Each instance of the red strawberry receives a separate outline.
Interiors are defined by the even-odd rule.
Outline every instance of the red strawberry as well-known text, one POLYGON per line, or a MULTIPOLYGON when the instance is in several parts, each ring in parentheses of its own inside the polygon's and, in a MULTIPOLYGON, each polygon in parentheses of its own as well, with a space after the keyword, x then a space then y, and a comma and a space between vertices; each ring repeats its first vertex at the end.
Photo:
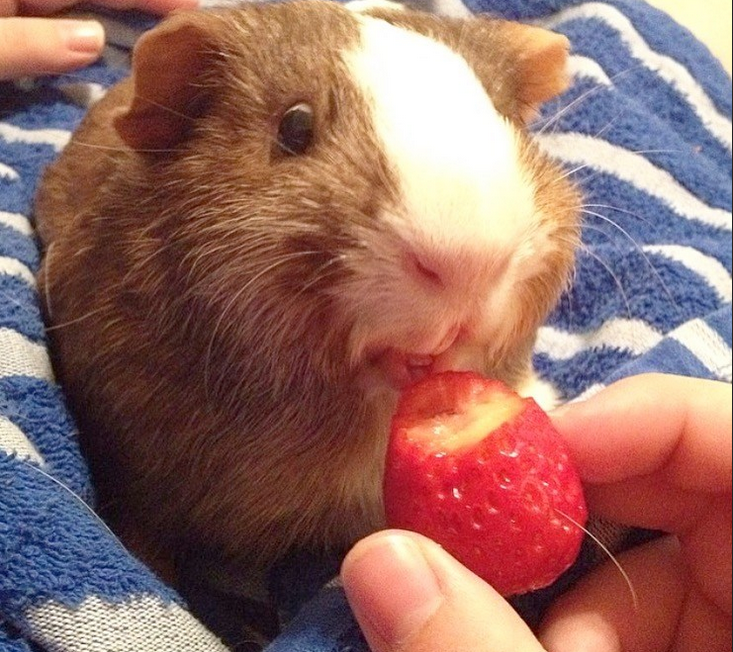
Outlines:
POLYGON ((548 586, 575 561, 581 544, 587 512, 579 476, 569 460, 567 447, 547 416, 532 399, 523 399, 501 383, 469 372, 448 372, 430 376, 404 391, 392 422, 384 484, 385 506, 388 526, 420 532, 437 542, 506 597, 548 586))

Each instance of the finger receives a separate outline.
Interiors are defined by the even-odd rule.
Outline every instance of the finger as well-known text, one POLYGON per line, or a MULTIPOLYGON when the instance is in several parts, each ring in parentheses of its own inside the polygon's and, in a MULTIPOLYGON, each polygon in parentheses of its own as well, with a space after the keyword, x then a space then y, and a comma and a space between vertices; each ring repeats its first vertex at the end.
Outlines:
POLYGON ((137 9, 160 15, 164 15, 176 9, 193 9, 199 6, 198 0, 96 0, 96 4, 110 8, 119 10, 132 9, 137 9))
POLYGON ((16 14, 27 16, 42 16, 56 13, 72 6, 78 4, 79 0, 14 0, 17 8, 16 14))
POLYGON ((726 649, 725 640, 730 647, 730 619, 704 598, 690 575, 678 542, 672 536, 643 546, 620 556, 619 561, 628 575, 636 593, 636 604, 632 599, 628 585, 613 565, 608 564, 590 574, 552 606, 540 631, 540 639, 548 652, 586 651, 601 652, 667 652, 671 649, 681 652, 709 652, 726 649), (680 641, 686 641, 694 645, 680 646, 680 641))
POLYGON ((18 4, 17 0, 0 0, 0 17, 15 16, 18 12, 18 4))
POLYGON ((552 415, 555 425, 568 441, 584 481, 594 484, 605 484, 655 474, 677 488, 706 492, 731 492, 731 386, 725 383, 658 374, 651 374, 626 379, 612 385, 588 401, 566 406, 552 415))
POLYGON ((733 543, 732 526, 733 522, 730 496, 712 502, 692 529, 680 536, 687 565, 702 595, 730 618, 733 607, 732 603, 733 589, 733 561, 730 553, 733 543))
POLYGON ((686 571, 678 543, 670 537, 647 545, 620 556, 618 560, 627 574, 636 593, 636 606, 628 585, 616 568, 609 563, 587 576, 572 590, 553 605, 540 631, 540 639, 548 652, 584 651, 603 652, 667 652, 673 640, 685 593, 686 571))
POLYGON ((0 79, 11 79, 26 75, 61 72, 88 65, 98 58, 104 45, 104 30, 97 21, 77 21, 30 18, 8 18, 0 20, 0 79))
POLYGON ((653 475, 606 485, 588 485, 585 489, 585 497, 591 512, 608 520, 625 525, 657 530, 683 535, 690 531, 713 505, 721 509, 730 502, 730 494, 715 495, 679 489, 653 475))
POLYGON ((618 522, 629 523, 645 527, 679 532, 678 538, 682 545, 682 554, 690 579, 696 588, 696 593, 719 612, 730 616, 733 609, 732 601, 733 589, 733 563, 731 555, 733 518, 730 495, 718 497, 698 496, 699 503, 695 505, 681 501, 671 494, 666 503, 656 504, 647 496, 652 496, 659 488, 642 487, 638 483, 631 488, 612 485, 594 488, 587 492, 588 501, 599 513, 618 522), (625 502, 618 499, 618 492, 626 492, 627 498, 625 502), (689 515, 694 513, 694 518, 690 519, 689 515))
POLYGON ((705 598, 696 591, 690 591, 687 596, 682 609, 674 642, 670 652, 730 652, 732 639, 730 615, 722 613, 709 604, 705 598))
MULTIPOLYGON (((179 8, 194 8, 198 6, 198 0, 95 0, 94 4, 117 10, 139 9, 156 14, 162 15, 179 8)), ((24 14, 33 15, 49 15, 78 4, 80 0, 20 0, 20 5, 24 14)), ((0 0, 0 2, 17 1, 19 0, 0 0)))
POLYGON ((388 531, 373 535, 356 545, 344 561, 341 575, 348 599, 373 652, 464 652, 469 649, 473 652, 543 652, 542 648, 525 624, 499 594, 452 558, 436 544, 418 535, 397 531, 388 531))

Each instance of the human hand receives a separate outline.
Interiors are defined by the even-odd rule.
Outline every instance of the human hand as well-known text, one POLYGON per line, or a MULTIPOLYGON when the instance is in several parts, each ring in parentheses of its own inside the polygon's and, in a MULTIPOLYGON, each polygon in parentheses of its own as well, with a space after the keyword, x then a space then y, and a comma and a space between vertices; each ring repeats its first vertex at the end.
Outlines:
MULTIPOLYGON (((0 81, 29 75, 59 73, 75 69, 90 64, 99 57, 104 45, 104 29, 99 22, 92 20, 76 20, 44 17, 75 5, 80 0, 0 0, 0 81)), ((197 5, 197 0, 97 0, 96 4, 114 9, 139 9, 158 14, 164 14, 176 8, 191 8, 197 5)))
POLYGON ((727 384, 668 376, 648 375, 621 381, 585 403, 574 404, 552 416, 574 452, 576 463, 586 482, 589 505, 594 513, 631 525, 661 529, 673 534, 619 557, 638 594, 638 609, 633 605, 627 585, 614 566, 601 567, 555 604, 536 639, 501 596, 430 541, 412 533, 386 532, 375 534, 356 545, 343 564, 342 578, 349 599, 373 652, 542 652, 723 652, 731 649, 731 387, 727 384))
POLYGON ((731 385, 724 383, 665 375, 651 374, 622 380, 587 402, 575 404, 553 415, 553 421, 570 445, 586 485, 586 496, 592 513, 620 523, 668 532, 672 535, 631 551, 618 557, 638 595, 638 609, 634 610, 626 583, 610 563, 589 576, 553 606, 540 635, 549 652, 589 650, 596 652, 729 652, 731 648, 731 456, 731 385))

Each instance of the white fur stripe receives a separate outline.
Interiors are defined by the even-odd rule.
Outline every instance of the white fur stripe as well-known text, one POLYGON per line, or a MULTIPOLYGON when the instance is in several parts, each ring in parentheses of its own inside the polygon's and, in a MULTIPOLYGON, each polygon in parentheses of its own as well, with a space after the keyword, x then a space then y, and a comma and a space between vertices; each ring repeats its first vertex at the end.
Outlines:
POLYGON ((114 603, 107 602, 95 596, 90 596, 79 605, 72 608, 53 602, 49 602, 32 608, 25 614, 33 638, 49 651, 60 652, 227 652, 227 648, 185 610, 174 604, 166 604, 152 596, 145 596, 114 603))
POLYGON ((585 333, 571 333, 547 326, 540 328, 534 352, 544 354, 554 360, 567 360, 588 349, 597 349, 607 347, 627 351, 635 355, 641 355, 659 343, 663 336, 656 330, 643 321, 617 318, 607 321, 596 330, 585 333))
POLYGON ((716 331, 701 319, 695 319, 684 324, 671 333, 670 337, 690 351, 702 364, 719 378, 724 381, 731 382, 731 375, 732 355, 731 348, 716 331))
POLYGON ((45 144, 54 147, 58 152, 68 143, 71 134, 68 130, 50 129, 43 129, 33 130, 25 129, 6 123, 0 123, 0 137, 6 141, 11 143, 18 142, 32 144, 45 144))
POLYGON ((4 164, 0 161, 0 178, 5 178, 14 181, 19 179, 19 175, 15 170, 4 164))
POLYGON ((24 215, 2 211, 0 211, 0 224, 7 226, 14 229, 24 235, 29 236, 33 234, 33 228, 29 220, 24 215))
POLYGON ((44 461, 40 454, 35 447, 18 427, 6 418, 0 415, 0 451, 10 455, 15 455, 22 459, 31 461, 39 465, 43 465, 44 461))
POLYGON ((35 277, 28 267, 16 259, 2 256, 0 256, 0 275, 7 275, 19 277, 33 287, 35 287, 36 283, 35 277))
POLYGON ((682 186, 670 173, 657 167, 640 155, 597 138, 576 133, 546 134, 536 136, 538 143, 547 154, 575 165, 587 165, 594 169, 612 175, 657 198, 667 205, 677 214, 688 219, 697 220, 714 227, 732 231, 732 217, 730 212, 708 206, 682 186))
POLYGON ((576 19, 599 19, 619 32, 622 39, 627 45, 632 55, 676 89, 683 95, 710 133, 730 151, 733 143, 733 128, 730 120, 719 112, 704 90, 684 66, 672 58, 653 51, 634 27, 630 20, 614 7, 600 2, 589 2, 561 11, 542 24, 552 29, 565 22, 576 19))
POLYGON ((603 86, 612 86, 611 80, 601 66, 594 60, 588 57, 577 55, 569 56, 568 63, 568 72, 574 78, 582 77, 591 79, 603 86))
POLYGON ((0 328, 0 378, 15 376, 24 376, 53 381, 53 374, 51 364, 46 350, 43 345, 32 342, 16 331, 6 328, 0 328))
POLYGON ((733 298, 733 285, 730 274, 723 264, 713 257, 705 255, 693 247, 678 245, 647 245, 642 248, 646 253, 658 254, 680 263, 688 269, 703 278, 713 289, 724 303, 730 302, 733 298))

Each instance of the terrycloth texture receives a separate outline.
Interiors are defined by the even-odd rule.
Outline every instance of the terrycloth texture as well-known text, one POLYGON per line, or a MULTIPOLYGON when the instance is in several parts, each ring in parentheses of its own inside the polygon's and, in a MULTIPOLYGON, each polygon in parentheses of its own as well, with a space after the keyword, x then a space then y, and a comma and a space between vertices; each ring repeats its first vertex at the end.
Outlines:
MULTIPOLYGON (((485 11, 547 25, 569 36, 573 45, 574 87, 545 108, 536 129, 541 147, 564 162, 584 188, 586 200, 584 241, 573 286, 540 334, 536 354, 537 369, 569 399, 588 395, 619 378, 648 371, 663 371, 731 381, 731 80, 704 47, 666 16, 636 0, 582 3, 577 0, 465 0, 436 0, 430 6, 454 14, 485 11)), ((81 501, 93 502, 93 492, 75 441, 74 428, 50 369, 33 276, 40 258, 32 227, 32 197, 41 168, 56 155, 83 114, 82 104, 124 74, 126 51, 147 19, 127 15, 112 31, 116 46, 103 63, 74 76, 15 85, 0 83, 0 651, 211 652, 225 649, 184 610, 179 599, 127 553, 81 501)), ((366 650, 337 586, 323 591, 299 615, 269 652, 358 652, 366 650)), ((274 584, 286 603, 296 603, 319 587, 302 579, 323 574, 282 572, 274 584)))

